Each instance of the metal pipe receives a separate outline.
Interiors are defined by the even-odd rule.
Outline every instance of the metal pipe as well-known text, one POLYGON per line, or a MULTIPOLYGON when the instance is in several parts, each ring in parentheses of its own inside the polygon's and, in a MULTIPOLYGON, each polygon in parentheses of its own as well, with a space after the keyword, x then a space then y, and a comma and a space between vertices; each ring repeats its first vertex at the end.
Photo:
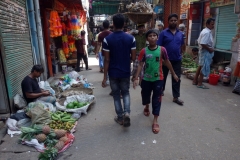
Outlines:
POLYGON ((45 72, 41 75, 43 75, 43 79, 44 81, 47 80, 47 73, 46 60, 44 47, 43 38, 42 31, 41 20, 40 15, 39 0, 32 0, 34 1, 35 11, 35 15, 37 27, 38 42, 39 44, 39 52, 40 56, 41 64, 43 67, 45 72))
POLYGON ((45 40, 45 44, 47 59, 47 63, 49 71, 50 78, 51 77, 53 77, 52 63, 51 58, 50 48, 50 44, 48 30, 48 23, 47 14, 47 10, 42 10, 43 18, 43 23, 44 31, 43 29, 45 40))
POLYGON ((31 39, 32 48, 34 60, 34 64, 39 64, 41 63, 40 59, 38 43, 37 34, 36 23, 34 14, 34 10, 33 1, 31 0, 27 0, 27 10, 29 23, 31 39))

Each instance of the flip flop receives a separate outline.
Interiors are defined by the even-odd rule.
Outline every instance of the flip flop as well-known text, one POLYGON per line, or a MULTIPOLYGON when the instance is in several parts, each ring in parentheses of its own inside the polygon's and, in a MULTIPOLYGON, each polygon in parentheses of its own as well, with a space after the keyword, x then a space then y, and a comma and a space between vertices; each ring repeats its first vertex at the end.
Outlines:
POLYGON ((143 114, 148 117, 150 115, 149 108, 144 108, 143 114))
POLYGON ((182 100, 178 99, 174 100, 173 101, 173 102, 178 104, 179 105, 183 105, 184 102, 182 100))
POLYGON ((207 86, 203 85, 199 86, 197 84, 197 88, 208 89, 209 89, 207 86))
POLYGON ((160 130, 160 128, 158 124, 153 124, 152 127, 152 131, 154 134, 158 134, 160 130))

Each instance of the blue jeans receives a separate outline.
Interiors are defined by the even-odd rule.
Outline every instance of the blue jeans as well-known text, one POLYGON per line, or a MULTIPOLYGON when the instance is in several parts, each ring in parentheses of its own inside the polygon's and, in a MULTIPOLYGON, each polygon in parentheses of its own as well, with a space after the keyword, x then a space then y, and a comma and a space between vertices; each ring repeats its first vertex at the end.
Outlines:
POLYGON ((162 88, 164 81, 162 80, 158 80, 153 82, 142 80, 141 84, 142 92, 141 90, 142 100, 142 104, 145 105, 150 104, 151 93, 153 92, 152 99, 152 114, 158 116, 159 116, 160 112, 161 105, 162 93, 162 88))
POLYGON ((103 57, 101 52, 98 53, 99 59, 99 66, 101 70, 104 66, 103 65, 103 57))
POLYGON ((115 109, 116 113, 118 117, 118 118, 122 118, 125 113, 129 113, 130 115, 130 96, 129 92, 130 84, 130 77, 128 78, 111 78, 110 76, 110 86, 111 88, 114 101, 115 109), (120 96, 122 95, 123 99, 123 104, 124 108, 123 110, 120 96))

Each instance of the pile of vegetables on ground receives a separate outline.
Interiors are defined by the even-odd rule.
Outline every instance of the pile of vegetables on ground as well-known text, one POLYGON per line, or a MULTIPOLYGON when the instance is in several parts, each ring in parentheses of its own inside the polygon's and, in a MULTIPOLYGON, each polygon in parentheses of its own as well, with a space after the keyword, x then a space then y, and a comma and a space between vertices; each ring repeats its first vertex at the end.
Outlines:
POLYGON ((62 129, 51 129, 49 125, 45 125, 43 126, 39 125, 35 125, 31 127, 22 127, 21 130, 22 133, 20 139, 21 143, 23 141, 31 141, 32 139, 36 139, 40 144, 43 143, 46 148, 44 152, 39 154, 39 160, 49 160, 53 159, 57 156, 58 152, 62 150, 65 145, 65 144, 69 143, 70 139, 67 131, 62 129))
POLYGON ((185 74, 186 73, 195 73, 197 70, 198 65, 197 64, 194 60, 193 62, 191 55, 187 54, 185 54, 182 59, 182 66, 184 69, 183 73, 185 74))
POLYGON ((58 111, 54 113, 50 112, 52 121, 47 125, 36 125, 36 124, 30 127, 21 127, 21 131, 22 133, 20 137, 20 142, 29 141, 33 140, 34 138, 40 144, 44 144, 45 148, 44 152, 39 154, 39 160, 52 160, 57 156, 58 152, 62 150, 66 144, 67 144, 71 141, 74 136, 72 135, 71 130, 75 127, 76 121, 76 119, 72 118, 72 114, 66 112, 58 111))
POLYGON ((89 103, 85 102, 81 102, 73 101, 75 102, 71 102, 67 104, 66 108, 69 109, 75 109, 80 108, 87 105, 89 103))

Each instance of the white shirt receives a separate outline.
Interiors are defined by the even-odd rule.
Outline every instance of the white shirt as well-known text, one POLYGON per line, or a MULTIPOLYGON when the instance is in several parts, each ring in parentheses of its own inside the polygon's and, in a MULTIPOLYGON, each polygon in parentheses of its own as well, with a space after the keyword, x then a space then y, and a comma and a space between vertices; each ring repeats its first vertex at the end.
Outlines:
POLYGON ((213 38, 212 33, 210 29, 206 27, 207 28, 204 28, 201 32, 197 41, 198 41, 199 48, 199 52, 201 53, 203 49, 201 45, 202 44, 204 44, 211 48, 213 47, 213 38))

